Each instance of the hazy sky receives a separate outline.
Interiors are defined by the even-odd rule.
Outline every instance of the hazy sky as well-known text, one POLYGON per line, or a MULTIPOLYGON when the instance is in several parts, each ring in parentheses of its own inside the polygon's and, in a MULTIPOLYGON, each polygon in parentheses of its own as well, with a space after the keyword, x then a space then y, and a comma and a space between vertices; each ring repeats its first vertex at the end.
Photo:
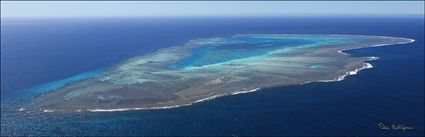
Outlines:
POLYGON ((378 2, 370 1, 347 2, 342 1, 330 2, 323 1, 313 2, 303 1, 295 2, 279 1, 259 2, 235 1, 231 2, 217 1, 200 1, 196 2, 186 1, 160 1, 156 2, 140 1, 126 1, 122 2, 112 1, 64 1, 60 2, 46 1, 31 2, 7 1, 1 1, 1 17, 90 17, 94 17, 98 16, 102 17, 115 16, 125 17, 130 16, 210 16, 265 15, 272 15, 317 14, 396 14, 424 14, 424 1, 418 1, 399 2, 395 1, 382 1, 378 2))

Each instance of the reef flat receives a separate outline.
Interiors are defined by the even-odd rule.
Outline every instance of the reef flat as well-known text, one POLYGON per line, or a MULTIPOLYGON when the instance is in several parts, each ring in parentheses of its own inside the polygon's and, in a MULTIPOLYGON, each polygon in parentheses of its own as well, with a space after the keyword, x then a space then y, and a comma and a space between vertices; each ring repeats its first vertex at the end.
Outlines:
POLYGON ((218 97, 256 91, 262 88, 319 82, 339 81, 348 75, 352 75, 363 69, 373 67, 367 61, 378 59, 374 57, 353 57, 343 52, 345 50, 387 45, 403 44, 413 42, 412 39, 381 36, 347 35, 319 35, 297 34, 240 34, 235 36, 190 40, 182 45, 158 50, 157 52, 133 58, 114 66, 109 70, 101 75, 69 84, 36 98, 32 103, 22 107, 20 110, 41 110, 45 112, 62 111, 115 111, 170 108, 187 105, 212 99, 218 97))

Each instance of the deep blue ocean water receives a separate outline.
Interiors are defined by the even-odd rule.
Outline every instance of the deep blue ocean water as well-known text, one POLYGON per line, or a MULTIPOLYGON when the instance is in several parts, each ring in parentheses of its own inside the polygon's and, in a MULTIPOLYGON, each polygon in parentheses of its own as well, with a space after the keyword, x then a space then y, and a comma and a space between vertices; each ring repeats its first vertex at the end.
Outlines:
POLYGON ((424 18, 412 16, 406 17, 380 17, 376 16, 360 17, 219 17, 169 18, 107 18, 85 19, 2 19, 1 30, 1 96, 2 102, 1 123, 1 135, 206 135, 369 135, 409 135, 424 136, 424 18), (315 83, 295 86, 271 88, 252 93, 225 97, 202 103, 176 109, 103 113, 74 113, 68 114, 46 113, 16 113, 10 110, 3 100, 20 97, 22 91, 47 83, 54 83, 84 73, 91 72, 108 67, 132 57, 152 52, 161 48, 179 45, 191 39, 225 36, 242 33, 276 33, 299 34, 347 34, 380 35, 411 38, 417 40, 413 44, 371 48, 349 51, 354 56, 377 56, 381 59, 370 62, 375 68, 361 71, 358 75, 351 76, 340 82, 322 83, 315 83), (408 131, 378 129, 379 121, 387 125, 402 124, 416 128, 408 131))

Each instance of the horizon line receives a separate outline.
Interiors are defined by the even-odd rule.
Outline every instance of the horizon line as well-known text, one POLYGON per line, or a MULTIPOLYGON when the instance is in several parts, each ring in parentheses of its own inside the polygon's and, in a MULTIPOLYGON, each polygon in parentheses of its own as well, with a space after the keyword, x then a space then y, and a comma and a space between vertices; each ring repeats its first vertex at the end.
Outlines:
POLYGON ((5 16, 7 17, 1 16, 1 19, 11 19, 16 18, 14 19, 23 18, 33 19, 36 18, 89 18, 154 18, 159 17, 157 18, 172 17, 321 17, 325 16, 332 17, 375 17, 379 16, 384 17, 391 17, 410 16, 408 17, 417 16, 424 17, 425 14, 421 13, 388 13, 382 14, 368 13, 364 14, 348 13, 338 13, 334 14, 245 14, 223 15, 161 15, 153 16, 155 15, 149 16, 150 15, 134 16, 5 16))

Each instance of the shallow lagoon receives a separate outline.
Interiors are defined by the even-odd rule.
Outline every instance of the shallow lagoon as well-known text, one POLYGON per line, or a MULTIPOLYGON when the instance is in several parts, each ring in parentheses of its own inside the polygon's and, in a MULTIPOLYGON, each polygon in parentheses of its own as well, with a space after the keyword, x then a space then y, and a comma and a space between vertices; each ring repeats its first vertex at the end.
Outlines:
MULTIPOLYGON (((180 44, 190 39, 216 37, 222 34, 255 33, 314 33, 380 35, 411 38, 418 40, 406 46, 388 46, 376 48, 365 48, 348 52, 355 57, 376 56, 381 59, 370 62, 375 68, 362 71, 357 75, 351 76, 340 82, 316 83, 267 89, 248 94, 225 97, 190 106, 173 109, 145 111, 131 111, 107 113, 80 113, 64 114, 58 113, 16 112, 19 108, 10 110, 2 106, 2 135, 94 135, 195 135, 254 135, 263 136, 267 135, 306 136, 312 134, 327 136, 345 136, 349 135, 370 136, 394 136, 398 135, 423 136, 424 132, 423 109, 424 85, 423 80, 423 33, 417 30, 423 30, 423 17, 380 17, 376 18, 362 17, 285 18, 267 18, 197 19, 179 21, 167 27, 157 21, 150 25, 144 21, 130 21, 135 23, 118 22, 126 27, 109 27, 105 21, 94 23, 82 33, 76 32, 65 35, 52 35, 51 31, 62 32, 74 24, 70 23, 63 23, 56 25, 58 29, 52 29, 52 25, 22 25, 11 28, 1 26, 3 34, 18 33, 17 37, 2 38, 2 58, 2 74, 2 99, 17 97, 7 95, 15 90, 65 78, 102 67, 106 60, 115 64, 130 57, 152 52, 156 49, 180 44), (406 131, 381 131, 375 126, 379 121, 388 124, 406 124, 417 129, 406 131), (13 47, 28 47, 32 42, 38 49, 50 51, 41 53, 29 48, 24 55, 22 50, 9 54, 8 46, 15 40, 13 47), (66 45, 58 50, 52 45, 43 46, 43 38, 53 38, 61 45, 66 45), (115 33, 127 28, 133 32, 123 34, 115 33), (39 36, 37 42, 31 39, 33 35, 39 36), (63 51, 73 51, 72 57, 63 51), (127 56, 115 56, 124 52, 127 56), (53 69, 46 69, 38 66, 47 66, 53 69), (54 53, 56 58, 47 58, 54 53), (12 54, 21 58, 11 58, 12 54), (30 58, 35 55, 41 58, 30 58)), ((79 26, 90 26, 85 23, 79 26)))
POLYGON ((363 69, 373 67, 368 63, 363 62, 376 59, 372 57, 352 57, 339 51, 344 50, 386 45, 411 43, 412 39, 378 36, 346 35, 271 34, 241 34, 228 37, 208 38, 191 40, 182 45, 158 50, 151 54, 135 57, 117 65, 102 75, 69 84, 57 90, 50 90, 50 93, 35 99, 30 106, 24 106, 19 110, 41 110, 46 112, 59 111, 113 111, 170 108, 189 105, 223 96, 257 91, 262 88, 319 82, 339 81, 348 75, 352 75, 363 69))

